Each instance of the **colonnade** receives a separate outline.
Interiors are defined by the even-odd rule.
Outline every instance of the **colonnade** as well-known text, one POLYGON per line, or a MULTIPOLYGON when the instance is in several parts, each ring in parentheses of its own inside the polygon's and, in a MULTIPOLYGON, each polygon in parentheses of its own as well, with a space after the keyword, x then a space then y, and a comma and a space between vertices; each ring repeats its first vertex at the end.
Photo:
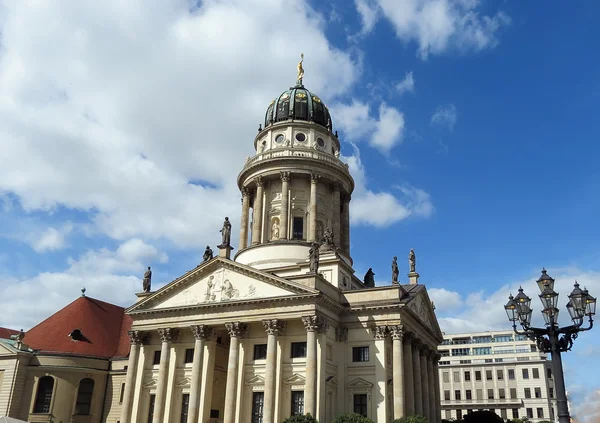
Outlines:
MULTIPOLYGON (((264 221, 264 209, 270 205, 264 203, 264 185, 265 181, 262 176, 257 176, 253 181, 255 188, 244 187, 241 191, 242 195, 242 206, 239 249, 241 250, 248 247, 248 236, 250 212, 252 206, 252 226, 250 230, 251 245, 257 245, 265 242, 264 229, 269 227, 269 222, 264 221)), ((341 192, 339 183, 333 183, 328 187, 332 194, 330 219, 332 223, 332 230, 334 234, 334 244, 349 254, 350 244, 350 229, 349 206, 351 196, 341 192)), ((290 203, 290 183, 292 176, 290 172, 284 171, 279 174, 281 182, 281 201, 279 229, 279 240, 293 239, 290 203)), ((310 192, 307 210, 308 220, 306 235, 306 241, 319 241, 317 237, 318 205, 317 194, 319 190, 319 185, 325 183, 320 175, 312 173, 310 177, 310 192)), ((306 178, 307 174, 294 174, 293 178, 306 178)))

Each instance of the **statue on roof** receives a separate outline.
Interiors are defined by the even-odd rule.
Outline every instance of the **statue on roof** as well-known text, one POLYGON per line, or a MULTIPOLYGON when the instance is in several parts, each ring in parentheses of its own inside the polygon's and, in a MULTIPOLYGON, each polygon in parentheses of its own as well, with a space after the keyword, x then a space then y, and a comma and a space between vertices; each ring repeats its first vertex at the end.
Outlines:
POLYGON ((203 258, 203 262, 205 262, 213 258, 213 252, 210 246, 206 246, 205 253, 204 251, 203 258))
POLYGON ((230 244, 231 228, 231 224, 228 218, 229 217, 225 217, 225 221, 224 221, 222 229, 220 231, 222 234, 222 246, 229 246, 230 244))
POLYGON ((365 286, 369 287, 373 287, 375 286, 374 275, 375 275, 371 268, 369 268, 363 279, 365 286))
POLYGON ((392 284, 398 284, 399 269, 398 266, 397 261, 397 257, 395 256, 393 257, 392 266, 392 284))
POLYGON ((301 57, 301 61, 298 63, 297 68, 298 71, 297 76, 297 85, 303 85, 303 82, 304 70, 302 65, 304 56, 302 52, 301 57))
POLYGON ((333 249, 334 247, 334 236, 333 232, 330 228, 326 228, 325 233, 324 232, 322 241, 326 249, 333 249))
POLYGON ((416 271, 416 259, 414 249, 411 249, 409 255, 409 259, 410 273, 415 273, 416 271))
POLYGON ((309 271, 312 273, 317 273, 319 262, 319 244, 315 242, 313 242, 309 251, 309 271))
POLYGON ((151 288, 151 281, 152 273, 151 268, 149 265, 143 277, 143 292, 148 293, 150 292, 151 288))

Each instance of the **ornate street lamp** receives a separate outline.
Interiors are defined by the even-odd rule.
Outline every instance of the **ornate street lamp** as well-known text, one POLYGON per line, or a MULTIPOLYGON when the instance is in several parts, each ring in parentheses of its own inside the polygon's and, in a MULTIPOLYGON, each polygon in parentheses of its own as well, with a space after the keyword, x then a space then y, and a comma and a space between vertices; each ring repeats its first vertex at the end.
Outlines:
POLYGON ((537 343, 538 350, 551 353, 557 399, 558 423, 570 423, 563 372, 561 353, 571 350, 574 339, 578 338, 578 333, 589 330, 593 327, 593 318, 596 308, 596 298, 592 297, 586 289, 581 290, 579 284, 575 282, 573 291, 568 295, 569 301, 566 306, 573 324, 565 327, 558 327, 558 294, 553 290, 555 280, 548 275, 544 268, 542 274, 536 282, 540 290, 539 297, 543 306, 542 312, 545 323, 545 328, 531 327, 532 310, 530 306, 531 300, 520 287, 516 296, 510 295, 508 303, 504 306, 508 319, 512 323, 515 333, 526 336, 537 343), (588 319, 588 327, 582 327, 586 315, 588 319), (517 330, 517 320, 522 327, 523 331, 517 330))

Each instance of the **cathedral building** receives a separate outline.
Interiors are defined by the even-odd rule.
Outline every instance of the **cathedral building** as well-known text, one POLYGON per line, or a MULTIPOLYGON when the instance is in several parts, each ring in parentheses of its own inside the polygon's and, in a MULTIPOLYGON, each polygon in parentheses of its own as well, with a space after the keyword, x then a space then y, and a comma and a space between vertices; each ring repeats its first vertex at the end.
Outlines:
MULTIPOLYGON (((47 416, 60 416, 63 422, 176 423, 277 423, 292 415, 309 413, 323 423, 328 423, 341 413, 359 413, 379 423, 418 413, 437 423, 441 421, 437 347, 444 340, 425 286, 418 282, 414 251, 409 256, 407 284, 398 282, 399 269, 395 257, 388 281, 374 284, 372 270, 362 280, 355 275, 351 254, 350 205, 354 182, 347 165, 340 160, 340 143, 326 104, 304 86, 301 61, 297 83, 270 102, 254 141, 255 155, 247 159, 237 179, 242 198, 239 228, 239 245, 236 251, 231 245, 232 222, 226 217, 216 258, 208 246, 201 264, 157 290, 152 292, 150 268, 144 278, 144 289, 135 303, 123 311, 119 332, 129 340, 129 354, 121 353, 121 336, 113 335, 114 350, 105 368, 86 371, 81 360, 91 360, 94 350, 65 356, 60 371, 35 356, 41 354, 27 338, 5 342, 7 353, 0 352, 0 413, 31 421, 52 421, 47 416), (18 357, 23 357, 22 390, 3 377, 2 357, 18 357), (93 380, 87 416, 77 412, 76 405, 84 378, 93 380), (68 381, 63 383, 64 366, 70 367, 68 381), (13 405, 7 408, 4 399, 10 397, 13 405)), ((55 336, 63 338, 78 325, 74 317, 68 331, 55 336)))

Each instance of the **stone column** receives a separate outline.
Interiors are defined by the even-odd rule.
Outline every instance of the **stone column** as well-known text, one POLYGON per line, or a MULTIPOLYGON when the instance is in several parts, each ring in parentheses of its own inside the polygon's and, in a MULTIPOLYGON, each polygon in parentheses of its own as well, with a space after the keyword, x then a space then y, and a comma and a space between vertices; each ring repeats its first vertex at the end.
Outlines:
POLYGON ((214 382, 214 372, 217 350, 217 344, 216 342, 218 335, 217 331, 213 329, 211 336, 205 341, 206 345, 205 357, 203 359, 199 402, 198 421, 189 423, 203 423, 208 421, 209 419, 212 401, 212 393, 214 382))
POLYGON ((129 423, 130 421, 133 398, 133 395, 135 391, 135 383, 139 357, 140 346, 147 342, 149 334, 145 332, 134 330, 130 330, 128 334, 130 341, 130 348, 128 364, 124 391, 120 421, 124 423, 129 423))
POLYGON ((419 345, 419 341, 415 339, 412 344, 413 375, 414 389, 414 397, 415 407, 414 414, 419 415, 423 415, 422 388, 421 362, 420 357, 419 345))
POLYGON ((351 195, 346 195, 343 200, 342 207, 342 229, 343 237, 341 241, 342 243, 342 249, 348 254, 350 254, 350 225, 349 204, 351 199, 351 195))
POLYGON ((250 193, 247 188, 242 188, 242 210, 240 230, 240 237, 239 250, 246 248, 248 243, 248 237, 249 215, 249 210, 250 198, 249 200, 250 193))
POLYGON ((429 350, 427 356, 428 382, 429 401, 430 421, 433 423, 437 421, 437 417, 436 413, 437 411, 435 389, 434 372, 434 368, 433 364, 435 352, 434 350, 429 350))
POLYGON ((277 361, 277 336, 284 331, 286 324, 285 322, 278 319, 272 319, 262 321, 268 336, 267 347, 267 352, 265 372, 264 402, 263 407, 263 423, 274 423, 274 412, 276 388, 275 384, 277 361))
POLYGON ((431 419, 430 405, 429 398, 429 383, 427 361, 427 347, 424 345, 420 345, 420 362, 421 378, 422 382, 421 386, 422 400, 423 415, 429 420, 431 419))
POLYGON ((230 335, 230 343, 228 364, 224 410, 224 423, 234 423, 236 407, 237 379, 239 352, 239 339, 246 331, 248 326, 244 323, 238 322, 225 323, 225 325, 230 335))
POLYGON ((255 178, 255 182, 257 187, 255 193, 255 197, 253 205, 253 217, 252 240, 252 245, 256 245, 261 243, 262 221, 263 197, 263 181, 261 176, 255 178))
POLYGON ((327 321, 321 316, 314 315, 312 316, 303 316, 302 320, 307 331, 307 344, 306 367, 306 376, 304 396, 305 414, 310 414, 314 417, 316 417, 316 394, 317 372, 317 350, 316 333, 326 330, 328 326, 327 321))
POLYGON ((392 354, 393 376, 393 394, 394 414, 393 419, 398 419, 406 415, 404 396, 405 389, 404 380, 404 374, 403 347, 402 343, 403 337, 403 325, 395 325, 389 327, 392 339, 392 354))
POLYGON ((441 415, 441 394, 440 390, 439 369, 439 361, 442 355, 436 352, 434 356, 434 364, 433 368, 434 378, 435 400, 435 410, 437 418, 432 421, 434 422, 441 423, 442 418, 441 415))
POLYGON ((332 210, 333 208, 332 219, 332 227, 334 238, 334 243, 337 248, 341 248, 341 218, 340 187, 339 183, 334 183, 332 187, 333 193, 332 210))
POLYGON ((373 333, 374 337, 375 353, 375 377, 376 385, 375 392, 379 393, 373 396, 372 403, 372 409, 375 413, 376 418, 372 419, 377 422, 390 422, 388 403, 388 385, 387 354, 386 340, 388 331, 388 326, 376 326, 373 333))
POLYGON ((289 190, 290 172, 281 172, 280 175, 282 183, 281 200, 281 207, 280 230, 280 239, 288 239, 288 233, 289 221, 288 217, 289 213, 288 207, 289 199, 289 190))
POLYGON ((166 393, 168 373, 171 345, 172 341, 177 339, 179 335, 179 330, 175 328, 162 328, 157 330, 162 341, 158 377, 155 400, 153 423, 162 423, 166 420, 163 415, 165 406, 166 393))
POLYGON ((404 384, 405 404, 405 415, 409 416, 415 414, 415 398, 414 393, 412 348, 411 343, 414 335, 409 332, 404 334, 403 350, 404 354, 404 374, 405 380, 404 384))
POLYGON ((212 331, 210 327, 203 325, 192 325, 191 329, 195 338, 194 352, 192 369, 189 404, 188 409, 188 421, 191 423, 196 423, 198 419, 199 399, 199 389, 201 381, 201 370, 203 366, 203 360, 205 341, 210 338, 212 331))
POLYGON ((321 176, 312 173, 311 178, 309 214, 310 219, 309 224, 309 228, 308 241, 317 241, 317 202, 317 184, 321 176))

